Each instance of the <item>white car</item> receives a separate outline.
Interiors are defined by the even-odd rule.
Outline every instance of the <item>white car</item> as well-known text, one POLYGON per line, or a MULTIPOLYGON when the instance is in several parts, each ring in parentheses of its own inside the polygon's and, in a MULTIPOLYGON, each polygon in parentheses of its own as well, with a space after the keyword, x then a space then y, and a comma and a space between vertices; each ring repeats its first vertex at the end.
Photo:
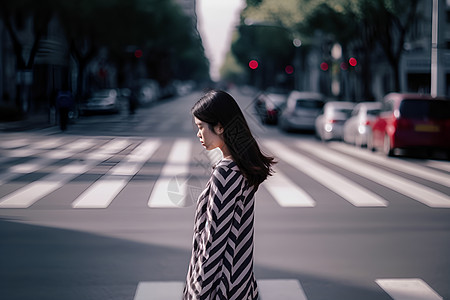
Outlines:
POLYGON ((375 121, 376 117, 380 112, 382 105, 380 102, 361 102, 355 106, 351 117, 345 122, 344 127, 344 136, 343 138, 346 143, 353 144, 360 147, 364 147, 367 146, 368 139, 371 138, 371 124, 375 121))
POLYGON ((118 113, 120 110, 120 99, 118 91, 115 89, 102 89, 92 93, 91 96, 81 103, 79 107, 79 111, 83 114, 89 112, 105 112, 118 113))
POLYGON ((355 105, 353 102, 337 101, 331 101, 326 103, 321 114, 316 118, 315 123, 316 134, 320 139, 324 141, 335 140, 341 140, 343 136, 343 126, 346 121, 350 116, 355 105))
POLYGON ((301 130, 314 131, 314 123, 316 118, 322 109, 325 103, 325 99, 323 95, 317 93, 309 92, 292 91, 289 95, 279 118, 278 124, 281 129, 286 131, 293 130, 301 130))

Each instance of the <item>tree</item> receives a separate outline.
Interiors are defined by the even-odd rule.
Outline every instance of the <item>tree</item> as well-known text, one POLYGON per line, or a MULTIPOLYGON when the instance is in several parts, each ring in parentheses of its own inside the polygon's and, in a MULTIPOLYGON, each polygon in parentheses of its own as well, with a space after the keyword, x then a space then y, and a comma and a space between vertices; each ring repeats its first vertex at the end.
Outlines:
POLYGON ((252 59, 256 59, 260 65, 257 70, 252 71, 257 78, 254 78, 258 85, 265 86, 275 84, 274 78, 277 73, 283 72, 285 66, 291 62, 294 56, 294 47, 292 41, 291 33, 283 27, 270 24, 254 24, 249 26, 243 24, 239 28, 239 38, 232 44, 232 52, 241 65, 246 66, 252 59))
POLYGON ((354 12, 364 27, 366 32, 373 35, 376 42, 380 44, 394 73, 394 87, 396 91, 400 91, 400 74, 399 65, 401 57, 403 53, 405 40, 409 30, 418 16, 418 4, 419 0, 360 0, 352 7, 354 12))
MULTIPOLYGON (((146 64, 151 74, 162 83, 168 82, 174 76, 188 78, 192 76, 203 78, 208 77, 208 62, 205 56, 200 37, 194 28, 194 24, 174 1, 146 0, 79 0, 75 1, 53 0, 34 1, 30 0, 18 0, 14 1, 0 0, 0 16, 3 20, 11 38, 16 55, 17 65, 18 70, 33 69, 34 59, 41 39, 46 37, 49 26, 49 21, 57 18, 64 32, 63 36, 66 40, 70 50, 70 55, 75 59, 78 72, 77 96, 85 95, 84 82, 86 67, 99 53, 99 49, 107 49, 109 62, 120 67, 123 61, 131 57, 127 50, 130 46, 142 50, 142 56, 140 62, 146 64), (19 37, 21 21, 30 19, 34 22, 32 26, 32 42, 29 35, 25 38, 19 37), (25 43, 32 45, 29 57, 24 56, 25 43)), ((18 91, 23 90, 18 86, 18 91)))
MULTIPOLYGON (((16 63, 19 74, 31 71, 38 48, 41 37, 46 34, 48 24, 53 14, 52 10, 46 9, 54 3, 50 0, 39 2, 28 0, 19 0, 15 1, 0 1, 0 17, 3 21, 11 39, 16 59, 16 63), (33 20, 32 35, 27 35, 28 39, 21 37, 21 31, 26 27, 25 23, 28 16, 33 20), (31 50, 27 53, 25 49, 27 45, 31 45, 31 50), (32 40, 28 40, 31 36, 32 40)), ((16 83, 16 97, 15 102, 20 112, 24 112, 27 108, 25 94, 29 87, 25 88, 23 80, 16 83)))

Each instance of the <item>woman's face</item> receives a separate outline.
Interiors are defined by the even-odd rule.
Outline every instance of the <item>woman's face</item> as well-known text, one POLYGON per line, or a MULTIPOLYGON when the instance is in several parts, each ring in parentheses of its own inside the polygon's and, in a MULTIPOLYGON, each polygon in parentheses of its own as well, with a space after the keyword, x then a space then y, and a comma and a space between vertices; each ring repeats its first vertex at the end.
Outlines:
POLYGON ((208 150, 212 150, 218 147, 222 149, 224 145, 224 142, 222 134, 224 129, 219 125, 214 126, 214 131, 212 131, 207 123, 202 121, 195 117, 194 116, 194 121, 198 128, 197 136, 205 149, 208 150))

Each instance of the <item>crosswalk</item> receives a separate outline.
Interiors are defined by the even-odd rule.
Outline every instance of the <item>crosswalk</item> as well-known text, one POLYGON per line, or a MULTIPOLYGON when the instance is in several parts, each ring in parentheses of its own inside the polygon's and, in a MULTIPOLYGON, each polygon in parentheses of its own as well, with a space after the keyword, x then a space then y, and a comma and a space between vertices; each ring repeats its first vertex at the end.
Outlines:
MULTIPOLYGON (((442 300, 444 299, 423 280, 419 278, 383 278, 374 280, 379 288, 387 294, 394 300, 442 300)), ((310 299, 299 281, 295 279, 262 279, 257 281, 260 300, 306 300, 310 299)), ((157 282, 139 282, 133 300, 166 300, 181 299, 182 291, 184 283, 177 281, 157 282)))
MULTIPOLYGON (((29 138, 2 140, 0 146, 0 162, 4 167, 0 173, 0 208, 11 208, 22 209, 29 208, 57 190, 67 188, 71 181, 108 161, 113 160, 112 166, 97 179, 92 182, 74 199, 70 201, 72 209, 103 209, 108 208, 129 183, 133 181, 146 164, 157 163, 162 165, 155 177, 153 185, 149 185, 148 198, 142 199, 143 207, 152 208, 178 208, 187 206, 187 195, 196 195, 204 187, 200 184, 194 186, 189 183, 190 173, 195 166, 203 168, 205 174, 210 172, 210 168, 218 158, 218 154, 201 151, 195 140, 183 138, 130 138, 120 137, 99 139, 84 137, 46 137, 41 139, 29 138), (41 174, 32 180, 21 180, 25 175, 41 174)), ((306 176, 325 189, 339 196, 340 201, 345 201, 355 207, 374 208, 387 208, 394 200, 379 194, 373 186, 381 186, 400 194, 413 202, 418 202, 429 208, 450 208, 450 176, 448 171, 449 161, 426 161, 420 164, 398 159, 387 158, 340 143, 331 143, 327 145, 312 141, 301 141, 285 143, 272 139, 262 139, 260 142, 262 147, 275 155, 280 164, 276 167, 276 174, 270 178, 261 186, 276 204, 282 207, 314 208, 323 201, 308 190, 296 176, 306 176), (352 176, 362 178, 372 184, 353 180, 352 176)))

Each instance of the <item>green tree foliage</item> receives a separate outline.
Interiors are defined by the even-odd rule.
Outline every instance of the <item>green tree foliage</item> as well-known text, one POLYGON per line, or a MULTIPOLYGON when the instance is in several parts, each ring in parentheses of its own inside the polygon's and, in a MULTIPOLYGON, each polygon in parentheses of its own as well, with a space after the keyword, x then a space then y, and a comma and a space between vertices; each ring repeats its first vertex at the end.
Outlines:
POLYGON ((243 25, 239 27, 239 37, 232 46, 232 52, 235 56, 238 62, 244 66, 248 65, 249 61, 253 59, 257 60, 259 64, 258 70, 259 84, 266 86, 276 83, 273 81, 275 73, 283 71, 287 64, 291 62, 294 56, 294 49, 291 33, 283 27, 277 26, 270 24, 252 24, 251 26, 243 25))
POLYGON ((372 39, 381 46, 394 73, 396 91, 400 91, 400 82, 399 65, 403 50, 406 37, 414 22, 421 14, 417 11, 419 0, 360 0, 358 1, 351 1, 349 7, 356 17, 363 29, 364 37, 372 39))
MULTIPOLYGON (((363 52, 364 56, 368 57, 377 44, 383 49, 387 62, 391 65, 395 79, 394 85, 396 90, 400 90, 399 65, 406 37, 415 19, 421 16, 417 9, 419 0, 287 0, 282 1, 274 0, 247 0, 247 6, 241 14, 241 24, 268 23, 285 28, 302 41, 302 48, 306 48, 312 44, 320 44, 316 37, 325 37, 341 44, 344 50, 354 47, 363 52)), ((243 53, 246 46, 252 47, 251 43, 245 44, 242 39, 236 41, 233 49, 240 49, 235 54, 239 56, 238 52, 243 53)), ((238 62, 245 63, 244 59, 238 57, 238 62)))
POLYGON ((200 38, 194 27, 193 21, 184 14, 179 6, 173 0, 79 0, 75 1, 55 0, 42 0, 38 1, 28 0, 0 0, 1 18, 8 29, 13 43, 17 58, 17 64, 19 68, 31 68, 33 64, 33 56, 42 37, 46 35, 46 31, 50 20, 56 16, 64 30, 71 54, 78 63, 80 81, 86 66, 93 57, 98 54, 99 49, 104 48, 108 49, 110 58, 119 64, 131 54, 125 50, 131 46, 142 49, 144 54, 142 58, 153 71, 154 76, 158 77, 158 71, 164 69, 169 76, 177 76, 181 78, 202 79, 208 76, 208 64, 200 38), (30 17, 34 22, 34 37, 33 50, 29 58, 23 57, 24 49, 24 43, 17 35, 17 27, 13 24, 30 17), (154 65, 169 61, 167 66, 154 65))

